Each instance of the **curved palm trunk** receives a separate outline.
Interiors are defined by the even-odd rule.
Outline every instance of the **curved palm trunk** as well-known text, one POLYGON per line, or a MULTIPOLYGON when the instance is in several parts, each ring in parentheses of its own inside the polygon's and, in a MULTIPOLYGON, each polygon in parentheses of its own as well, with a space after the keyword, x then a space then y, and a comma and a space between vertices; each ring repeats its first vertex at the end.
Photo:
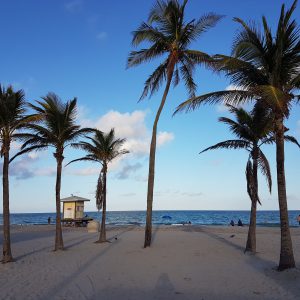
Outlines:
POLYGON ((166 100, 169 90, 172 79, 174 68, 174 64, 170 69, 167 82, 163 96, 153 124, 152 135, 150 147, 149 164, 148 186, 147 197, 147 211, 146 220, 145 235, 144 248, 151 246, 152 230, 152 213, 153 197, 154 185, 155 165, 156 143, 157 127, 158 121, 166 100))
POLYGON ((286 188, 285 176, 284 161, 285 158, 284 153, 284 131, 283 118, 278 116, 276 123, 276 151, 277 173, 278 197, 280 213, 281 237, 281 242, 280 259, 279 263, 278 270, 283 270, 295 267, 295 262, 293 252, 292 242, 290 233, 287 203, 286 188))
POLYGON ((251 208, 250 219, 250 223, 248 231, 247 243, 246 244, 245 252, 250 252, 255 253, 256 251, 256 215, 257 211, 258 193, 258 181, 257 174, 258 166, 257 162, 258 154, 257 150, 254 150, 253 155, 253 176, 254 190, 254 196, 252 200, 251 198, 251 208))
POLYGON ((107 166, 108 165, 104 164, 103 169, 103 197, 102 212, 102 216, 101 225, 100 234, 98 242, 100 243, 107 242, 106 235, 106 190, 107 172, 107 166))
POLYGON ((56 228, 55 243, 55 247, 54 251, 60 250, 64 250, 63 238, 62 235, 61 216, 60 194, 61 187, 61 183, 62 163, 63 159, 62 155, 57 157, 56 156, 57 164, 57 168, 56 187, 56 228))
POLYGON ((2 145, 4 146, 4 152, 3 157, 4 155, 3 170, 3 254, 2 263, 5 263, 13 261, 12 253, 11 252, 10 231, 10 222, 9 201, 9 177, 8 173, 9 167, 9 145, 7 142, 6 145, 2 145))

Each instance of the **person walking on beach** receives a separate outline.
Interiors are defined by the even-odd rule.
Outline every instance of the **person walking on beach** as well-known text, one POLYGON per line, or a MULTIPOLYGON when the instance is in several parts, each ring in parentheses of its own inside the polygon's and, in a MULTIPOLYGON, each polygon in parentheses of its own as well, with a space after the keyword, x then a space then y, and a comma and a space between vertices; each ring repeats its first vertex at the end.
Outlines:
POLYGON ((230 223, 231 226, 234 226, 235 225, 233 220, 231 220, 230 223))
POLYGON ((297 220, 299 223, 300 226, 300 213, 297 218, 297 220))
POLYGON ((48 225, 52 224, 51 223, 51 217, 49 215, 48 220, 48 225))
POLYGON ((238 221, 238 226, 243 226, 243 224, 240 218, 238 221))

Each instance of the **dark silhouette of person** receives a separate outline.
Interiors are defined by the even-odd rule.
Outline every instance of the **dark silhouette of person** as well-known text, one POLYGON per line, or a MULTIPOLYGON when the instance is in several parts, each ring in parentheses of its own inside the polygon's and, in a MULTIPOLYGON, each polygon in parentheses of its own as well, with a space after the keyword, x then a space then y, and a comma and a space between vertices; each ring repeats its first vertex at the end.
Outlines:
POLYGON ((243 224, 240 218, 238 221, 238 226, 243 226, 243 224))
POLYGON ((300 226, 300 213, 297 218, 297 220, 299 223, 300 226))
POLYGON ((51 217, 48 217, 48 225, 52 224, 51 223, 51 217))
POLYGON ((231 226, 234 226, 235 225, 233 220, 231 220, 230 223, 231 226))

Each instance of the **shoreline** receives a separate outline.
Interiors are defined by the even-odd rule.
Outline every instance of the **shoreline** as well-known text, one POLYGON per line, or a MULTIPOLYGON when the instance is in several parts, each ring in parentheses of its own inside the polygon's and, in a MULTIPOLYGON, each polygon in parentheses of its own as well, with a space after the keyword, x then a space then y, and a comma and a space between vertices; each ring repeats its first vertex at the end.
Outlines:
MULTIPOLYGON (((164 228, 172 227, 170 228, 177 227, 198 227, 227 228, 248 228, 250 224, 243 224, 243 226, 241 226, 235 225, 235 226, 219 224, 167 224, 161 223, 163 224, 153 224, 152 226, 153 228, 157 227, 164 228)), ((123 228, 130 227, 145 228, 145 224, 106 224, 107 229, 108 228, 123 228)), ((11 228, 25 227, 36 226, 55 226, 55 223, 48 224, 46 223, 36 224, 38 223, 34 224, 10 224, 11 228)), ((267 224, 267 222, 264 226, 264 224, 257 224, 256 227, 259 228, 279 228, 280 230, 280 224, 267 224)), ((66 226, 62 226, 62 228, 86 228, 84 227, 66 226)), ((290 228, 300 228, 300 225, 289 225, 290 228)), ((0 230, 2 230, 4 225, 0 225, 0 230)))

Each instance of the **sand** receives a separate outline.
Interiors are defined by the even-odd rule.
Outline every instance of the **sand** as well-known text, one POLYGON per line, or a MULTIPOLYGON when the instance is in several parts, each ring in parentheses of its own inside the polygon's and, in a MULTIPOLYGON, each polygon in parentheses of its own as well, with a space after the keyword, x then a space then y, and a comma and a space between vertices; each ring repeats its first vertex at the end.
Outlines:
MULTIPOLYGON (((190 226, 154 227, 152 248, 142 249, 144 234, 143 228, 133 227, 110 228, 107 234, 112 242, 104 244, 93 243, 98 237, 97 233, 87 233, 86 228, 64 228, 65 252, 53 252, 54 226, 18 226, 12 228, 13 254, 16 261, 10 264, 0 265, 0 299, 41 299, 45 300, 60 299, 128 299, 132 300, 165 299, 207 300, 212 299, 300 299, 300 270, 296 269, 278 272, 274 269, 278 262, 280 237, 278 228, 258 228, 257 237, 257 255, 243 254, 248 228, 228 227, 190 226)), ((296 263, 300 268, 300 228, 293 228, 292 233, 296 263)))

